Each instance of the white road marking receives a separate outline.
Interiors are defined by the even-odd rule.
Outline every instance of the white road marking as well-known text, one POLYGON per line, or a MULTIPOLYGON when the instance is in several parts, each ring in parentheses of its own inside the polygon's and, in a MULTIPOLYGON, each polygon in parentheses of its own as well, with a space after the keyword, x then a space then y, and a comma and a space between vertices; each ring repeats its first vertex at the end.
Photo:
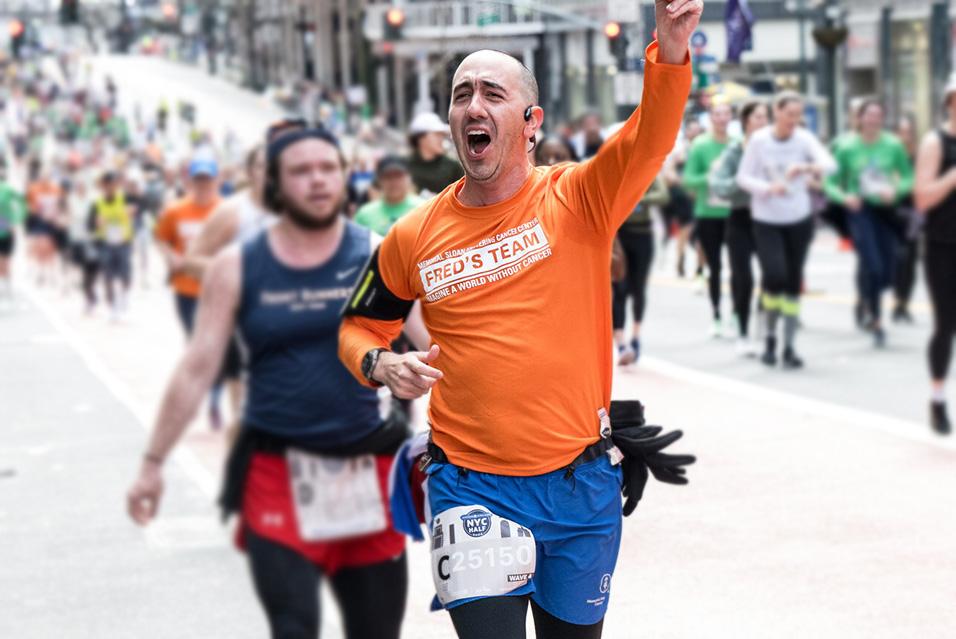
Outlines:
MULTIPOLYGON (((90 372, 104 385, 117 401, 130 411, 139 425, 148 433, 151 429, 151 415, 135 398, 128 385, 112 373, 90 346, 68 325, 42 297, 32 290, 25 287, 22 292, 43 314, 65 341, 80 357, 90 372)), ((194 453, 184 446, 179 446, 173 450, 172 458, 181 469, 199 488, 206 497, 213 499, 216 495, 217 482, 213 476, 201 463, 194 453)))
POLYGON ((640 367, 666 377, 696 385, 747 400, 780 406, 793 407, 793 411, 809 414, 850 426, 883 432, 911 441, 949 450, 956 450, 956 441, 951 436, 944 438, 931 433, 929 425, 833 403, 696 370, 653 357, 641 356, 640 367))

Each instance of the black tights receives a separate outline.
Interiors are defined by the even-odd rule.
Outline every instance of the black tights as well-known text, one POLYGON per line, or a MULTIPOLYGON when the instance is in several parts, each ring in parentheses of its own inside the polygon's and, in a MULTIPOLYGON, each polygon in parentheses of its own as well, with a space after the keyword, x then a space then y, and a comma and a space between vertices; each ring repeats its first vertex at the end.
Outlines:
POLYGON ((93 306, 97 301, 97 297, 95 287, 96 282, 99 271, 99 263, 91 260, 84 260, 81 267, 82 273, 82 287, 85 298, 89 306, 93 306))
MULTIPOLYGON (((526 639, 526 617, 530 596, 506 596, 481 599, 450 609, 450 615, 459 639, 526 639)), ((579 625, 563 621, 548 613, 531 600, 531 607, 537 639, 600 639, 602 632, 603 620, 591 625, 579 625)))
MULTIPOLYGON (((272 639, 317 639, 320 627, 319 586, 321 571, 305 557, 287 547, 257 535, 246 527, 246 546, 255 589, 268 617, 272 639)), ((405 608, 407 589, 407 560, 404 552, 399 558, 368 566, 342 569, 329 579, 335 597, 342 613, 346 637, 350 639, 398 639, 405 608)))
POLYGON ((956 245, 929 241, 926 245, 925 256, 926 278, 933 306, 934 318, 934 328, 928 349, 928 356, 932 378, 936 381, 946 379, 952 357, 953 341, 956 336, 956 245))
POLYGON ((613 329, 624 329, 626 320, 626 304, 629 296, 633 302, 633 322, 642 322, 646 303, 647 284, 654 251, 654 239, 652 233, 631 230, 626 224, 619 230, 618 235, 626 257, 627 271, 624 281, 613 283, 612 310, 613 329))
POLYGON ((739 333, 741 337, 748 337, 749 320, 754 288, 754 278, 752 264, 756 251, 750 208, 736 208, 731 210, 726 229, 726 238, 731 270, 731 288, 734 312, 737 316, 739 324, 739 333))
POLYGON ((698 218, 696 222, 699 242, 706 258, 709 277, 709 294, 715 320, 720 318, 721 280, 721 267, 722 257, 721 250, 725 242, 726 230, 726 220, 722 218, 698 218))

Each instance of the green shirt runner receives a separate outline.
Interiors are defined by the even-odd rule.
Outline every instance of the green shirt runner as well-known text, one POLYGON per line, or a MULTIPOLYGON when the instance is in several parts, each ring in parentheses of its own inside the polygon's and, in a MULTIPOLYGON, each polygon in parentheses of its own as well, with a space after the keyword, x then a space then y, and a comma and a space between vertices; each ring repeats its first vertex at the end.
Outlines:
POLYGON ((397 204, 388 204, 383 197, 367 203, 358 209, 354 221, 358 224, 384 237, 395 222, 420 204, 422 200, 417 196, 410 194, 397 204))
POLYGON ((708 180, 711 169, 727 147, 730 142, 718 142, 711 133, 706 133, 697 137, 692 144, 688 153, 683 175, 684 186, 695 195, 695 205, 694 210, 696 218, 725 218, 729 216, 730 207, 729 202, 710 192, 708 180))
POLYGON ((883 131, 874 143, 866 143, 860 135, 849 138, 835 148, 835 157, 839 169, 827 179, 824 185, 826 195, 833 201, 843 203, 848 195, 857 195, 868 203, 879 206, 890 206, 897 203, 912 191, 914 183, 913 167, 904 146, 895 135, 883 131), (892 203, 884 201, 881 194, 888 187, 894 190, 895 198, 892 203))
POLYGON ((26 203, 23 195, 7 183, 0 183, 0 238, 5 238, 11 234, 14 227, 22 222, 26 215, 26 203))

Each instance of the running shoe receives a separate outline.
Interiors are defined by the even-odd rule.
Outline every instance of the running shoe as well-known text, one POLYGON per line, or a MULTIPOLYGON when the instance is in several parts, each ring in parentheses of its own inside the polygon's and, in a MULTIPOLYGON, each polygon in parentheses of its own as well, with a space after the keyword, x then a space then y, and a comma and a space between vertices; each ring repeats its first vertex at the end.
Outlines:
POLYGON ((698 272, 695 277, 694 292, 697 295, 702 296, 706 293, 707 289, 707 280, 705 276, 702 272, 698 272))
POLYGON ((640 340, 636 337, 631 340, 630 347, 634 354, 634 363, 640 360, 641 348, 640 340))
POLYGON ((722 337, 723 333, 722 321, 719 319, 715 319, 712 324, 709 330, 709 336, 712 338, 718 339, 722 337))
POLYGON ((872 329, 874 341, 874 345, 877 349, 881 349, 885 348, 886 344, 886 335, 885 330, 878 326, 876 326, 872 329))
POLYGON ((930 416, 931 426, 934 432, 941 435, 948 435, 951 431, 951 423, 948 416, 945 402, 940 402, 932 401, 930 407, 930 416))
POLYGON ((737 337, 736 346, 736 352, 738 356, 746 358, 752 358, 756 356, 756 350, 753 342, 745 336, 737 337))
POLYGON ((862 330, 867 330, 870 322, 869 314, 863 301, 857 301, 854 307, 854 317, 857 327, 862 330))
POLYGON ((632 347, 626 344, 622 344, 618 346, 618 366, 626 366, 634 363, 637 358, 636 354, 632 347))
POLYGON ((892 315, 892 322, 899 324, 913 324, 914 320, 908 309, 904 306, 896 306, 892 315))
POLYGON ((793 349, 788 347, 784 351, 782 359, 782 364, 783 368, 792 370, 802 368, 804 364, 803 360, 797 355, 793 349))
POLYGON ((739 319, 735 313, 731 320, 723 325, 724 331, 723 337, 726 339, 731 340, 737 338, 740 334, 740 324, 739 319))

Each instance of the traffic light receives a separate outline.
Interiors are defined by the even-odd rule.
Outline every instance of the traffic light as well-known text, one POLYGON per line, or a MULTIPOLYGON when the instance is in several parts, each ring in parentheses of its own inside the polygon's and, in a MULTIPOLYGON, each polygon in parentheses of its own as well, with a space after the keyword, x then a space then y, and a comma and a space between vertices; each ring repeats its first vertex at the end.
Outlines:
POLYGON ((403 10, 396 7, 392 7, 384 14, 384 40, 390 42, 396 41, 403 38, 402 30, 405 20, 405 14, 403 10))
POLYGON ((10 43, 12 56, 17 59, 19 59, 21 55, 21 50, 24 43, 25 35, 25 25, 18 19, 14 19, 9 22, 8 29, 10 37, 10 43))
POLYGON ((62 24, 77 24, 80 22, 79 15, 79 6, 80 0, 61 0, 60 9, 60 20, 62 24))
POLYGON ((610 52, 615 58, 618 70, 622 71, 626 71, 629 67, 627 55, 627 50, 630 43, 619 22, 611 21, 606 24, 604 28, 604 33, 607 38, 610 52))

